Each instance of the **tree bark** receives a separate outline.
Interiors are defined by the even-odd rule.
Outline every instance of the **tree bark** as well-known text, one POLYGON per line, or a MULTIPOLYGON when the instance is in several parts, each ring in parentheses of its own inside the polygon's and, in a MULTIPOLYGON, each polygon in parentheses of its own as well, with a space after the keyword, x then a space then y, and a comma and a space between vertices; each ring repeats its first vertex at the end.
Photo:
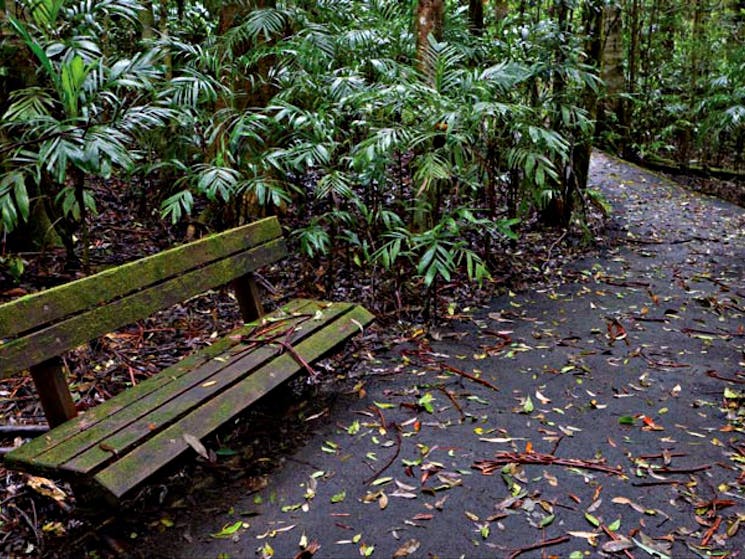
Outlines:
POLYGON ((153 4, 152 0, 142 0, 141 5, 142 9, 138 12, 138 17, 141 28, 141 38, 143 42, 148 42, 153 40, 155 35, 154 32, 154 19, 153 4))
POLYGON ((706 73, 706 66, 707 54, 704 50, 706 45, 704 34, 705 17, 708 9, 707 0, 694 0, 693 7, 691 34, 691 54, 690 58, 691 70, 691 75, 695 83, 700 77, 706 73))
POLYGON ((498 25, 506 18, 509 12, 509 9, 507 0, 494 0, 493 4, 494 6, 494 13, 495 19, 498 25))
MULTIPOLYGON (((160 0, 160 12, 159 31, 163 39, 167 39, 169 35, 168 20, 168 13, 169 11, 168 0, 160 0)), ((166 69, 166 79, 171 80, 173 72, 172 56, 170 50, 166 47, 164 62, 166 69)))
POLYGON ((483 35, 484 27, 484 17, 483 0, 469 0, 469 18, 470 30, 474 35, 479 36, 483 35))
MULTIPOLYGON (((583 16, 584 26, 588 37, 584 49, 587 54, 587 62, 597 70, 601 69, 603 58, 603 37, 604 17, 603 0, 595 0, 584 5, 583 16)), ((575 148, 572 155, 572 178, 583 200, 587 186, 593 141, 596 136, 596 130, 593 134, 589 134, 582 139, 575 148)), ((595 120, 597 128, 598 94, 592 88, 586 87, 582 97, 582 104, 588 113, 588 117, 595 120)))
MULTIPOLYGON (((628 75, 628 79, 626 87, 626 91, 629 96, 633 96, 637 90, 639 51, 641 21, 640 4, 640 0, 631 0, 631 8, 629 16, 629 48, 627 57, 628 75)), ((629 159, 634 159, 635 155, 632 151, 631 146, 630 130, 631 114, 631 103, 627 98, 621 101, 622 107, 622 116, 621 123, 622 139, 622 153, 624 158, 629 159)))
POLYGON ((623 105, 621 95, 625 89, 625 80, 623 67, 624 59, 621 11, 618 5, 611 4, 603 8, 602 15, 603 22, 601 43, 602 53, 602 58, 600 76, 605 85, 605 94, 598 117, 598 133, 615 130, 622 135, 623 133, 620 129, 624 121, 623 105))
POLYGON ((417 5, 415 26, 417 46, 417 58, 419 67, 423 74, 430 77, 432 73, 430 63, 427 59, 428 42, 428 38, 431 34, 438 41, 442 40, 444 27, 444 0, 419 0, 417 5))

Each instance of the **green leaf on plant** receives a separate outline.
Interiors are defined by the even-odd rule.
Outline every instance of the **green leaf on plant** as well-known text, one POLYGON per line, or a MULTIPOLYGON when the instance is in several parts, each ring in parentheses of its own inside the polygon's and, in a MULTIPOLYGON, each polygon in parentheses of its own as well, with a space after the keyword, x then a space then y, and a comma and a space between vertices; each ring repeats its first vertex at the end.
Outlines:
POLYGON ((339 503, 344 501, 346 497, 346 491, 342 491, 332 496, 330 500, 331 503, 339 503))

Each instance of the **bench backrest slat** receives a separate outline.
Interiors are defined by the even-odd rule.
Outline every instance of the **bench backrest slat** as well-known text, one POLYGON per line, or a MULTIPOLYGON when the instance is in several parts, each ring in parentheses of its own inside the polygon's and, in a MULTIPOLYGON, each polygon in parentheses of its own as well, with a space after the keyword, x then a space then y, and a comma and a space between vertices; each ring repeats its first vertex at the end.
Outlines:
POLYGON ((278 221, 274 217, 263 220, 191 243, 36 294, 27 296, 0 306, 0 340, 19 334, 16 339, 0 344, 0 377, 4 377, 66 351, 99 336, 210 289, 225 284, 262 266, 282 259, 287 253, 278 221))

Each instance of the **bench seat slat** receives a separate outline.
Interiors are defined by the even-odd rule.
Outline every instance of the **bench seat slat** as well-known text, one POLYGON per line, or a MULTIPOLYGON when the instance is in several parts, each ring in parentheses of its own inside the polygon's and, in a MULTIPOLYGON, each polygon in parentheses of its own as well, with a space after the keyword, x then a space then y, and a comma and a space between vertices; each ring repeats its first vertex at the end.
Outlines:
POLYGON ((46 328, 0 346, 0 377, 5 377, 64 352, 97 337, 215 287, 226 283, 264 265, 277 261, 286 251, 284 240, 280 239, 239 253, 132 294, 128 296, 57 323, 46 328))
MULTIPOLYGON (((235 353, 240 342, 231 334, 218 340, 210 346, 193 353, 167 369, 122 392, 116 396, 23 445, 5 456, 6 463, 23 470, 27 464, 34 464, 35 468, 47 469, 51 471, 64 461, 74 456, 65 454, 79 447, 75 444, 69 444, 71 439, 80 439, 103 422, 143 400, 153 393, 169 389, 167 385, 178 381, 182 377, 207 366, 211 363, 220 363, 215 359, 235 353), (65 450, 57 449, 62 446, 65 450)), ((303 313, 314 305, 313 301, 305 299, 296 299, 286 305, 280 310, 262 320, 244 326, 232 334, 239 335, 253 331, 256 326, 276 317, 303 313)))
MULTIPOLYGON (((240 352, 241 346, 236 346, 238 353, 219 361, 215 360, 168 385, 167 390, 161 390, 135 403, 120 413, 104 421, 77 440, 71 440, 64 453, 49 453, 38 458, 41 467, 51 458, 51 466, 79 474, 85 474, 99 469, 108 463, 116 460, 115 456, 124 454, 132 447, 165 428, 197 406, 268 363, 278 354, 279 346, 268 344, 249 351, 240 352)), ((330 308, 323 310, 323 319, 306 321, 300 325, 292 344, 297 344, 351 309, 350 304, 335 304, 330 308)), ((299 324, 300 319, 283 322, 279 333, 299 324)), ((321 309, 315 305, 311 311, 311 317, 315 310, 321 309)))
MULTIPOLYGON (((226 391, 221 392, 176 423, 156 435, 97 474, 93 478, 115 498, 120 498, 189 448, 183 436, 187 434, 201 438, 211 433, 268 392, 300 371, 302 367, 289 353, 283 353, 266 365, 226 391)), ((308 361, 314 361, 322 357, 358 332, 360 327, 371 322, 374 317, 361 306, 356 306, 338 320, 296 346, 296 351, 308 361)))
POLYGON ((270 217, 190 243, 176 247, 142 259, 109 269, 87 277, 37 293, 27 295, 0 306, 0 340, 34 329, 41 325, 51 323, 70 315, 118 298, 225 257, 282 237, 281 227, 276 217, 270 217))

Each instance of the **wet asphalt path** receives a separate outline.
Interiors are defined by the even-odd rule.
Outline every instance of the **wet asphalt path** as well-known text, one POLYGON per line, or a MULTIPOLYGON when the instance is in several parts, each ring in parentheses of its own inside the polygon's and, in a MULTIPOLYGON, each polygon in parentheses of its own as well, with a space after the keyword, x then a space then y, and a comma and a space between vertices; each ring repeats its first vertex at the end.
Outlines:
POLYGON ((152 555, 175 557, 293 557, 312 541, 321 545, 313 557, 598 557, 705 557, 728 551, 735 558, 745 547, 745 416, 745 233, 745 210, 689 191, 599 153, 593 160, 592 180, 614 206, 612 222, 597 250, 565 269, 565 284, 496 298, 487 309, 454 309, 465 319, 448 330, 416 336, 374 361, 364 361, 352 372, 358 395, 326 413, 309 442, 286 460, 258 492, 240 488, 219 511, 173 513, 174 527, 147 544, 152 555))

